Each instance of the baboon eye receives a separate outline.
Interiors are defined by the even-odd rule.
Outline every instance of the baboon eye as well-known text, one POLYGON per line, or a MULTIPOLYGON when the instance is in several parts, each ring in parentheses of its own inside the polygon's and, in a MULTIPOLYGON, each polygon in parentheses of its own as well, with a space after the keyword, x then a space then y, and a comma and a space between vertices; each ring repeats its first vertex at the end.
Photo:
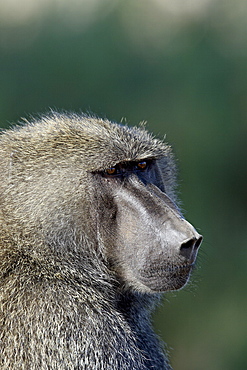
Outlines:
POLYGON ((113 175, 117 173, 117 171, 116 167, 111 167, 107 169, 106 170, 105 172, 109 175, 113 175))
POLYGON ((138 169, 144 170, 147 166, 147 162, 145 161, 141 161, 137 163, 137 165, 138 169))

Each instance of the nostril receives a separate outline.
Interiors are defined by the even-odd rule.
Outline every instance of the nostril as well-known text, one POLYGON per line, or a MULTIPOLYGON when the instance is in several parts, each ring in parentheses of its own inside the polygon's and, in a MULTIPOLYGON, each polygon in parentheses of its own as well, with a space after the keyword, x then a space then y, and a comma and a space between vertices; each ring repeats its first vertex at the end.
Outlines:
POLYGON ((180 254, 187 259, 192 261, 193 263, 195 259, 197 254, 197 251, 202 241, 202 237, 197 238, 192 238, 181 244, 180 250, 180 254))
POLYGON ((180 248, 180 254, 187 259, 190 259, 194 248, 195 243, 195 239, 191 239, 183 243, 182 244, 180 248))

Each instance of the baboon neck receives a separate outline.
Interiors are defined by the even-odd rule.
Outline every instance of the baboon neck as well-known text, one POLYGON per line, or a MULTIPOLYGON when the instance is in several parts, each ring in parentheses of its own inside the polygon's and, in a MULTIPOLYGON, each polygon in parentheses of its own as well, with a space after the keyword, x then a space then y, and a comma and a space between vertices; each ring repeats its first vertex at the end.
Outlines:
POLYGON ((141 293, 133 291, 127 291, 118 295, 117 304, 119 309, 125 316, 129 318, 134 317, 135 319, 137 314, 143 316, 149 316, 152 312, 156 306, 160 298, 160 294, 153 294, 141 293))

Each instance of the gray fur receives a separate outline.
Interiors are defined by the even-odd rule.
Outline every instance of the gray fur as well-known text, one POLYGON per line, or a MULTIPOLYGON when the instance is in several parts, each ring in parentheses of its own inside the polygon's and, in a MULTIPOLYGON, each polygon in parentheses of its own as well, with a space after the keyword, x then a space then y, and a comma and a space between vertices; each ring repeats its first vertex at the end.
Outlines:
MULTIPOLYGON (((164 198, 163 191, 174 200, 175 168, 170 146, 154 138, 142 128, 130 128, 94 117, 83 115, 52 113, 46 116, 3 132, 0 138, 0 339, 0 369, 5 370, 64 370, 157 369, 171 369, 159 341, 154 333, 150 323, 150 315, 159 299, 160 291, 179 288, 187 282, 179 277, 176 283, 161 281, 169 278, 165 275, 154 279, 153 285, 146 285, 146 270, 149 266, 140 253, 140 265, 137 273, 128 267, 133 258, 124 242, 125 236, 131 228, 132 220, 125 227, 122 214, 131 214, 117 202, 129 191, 135 195, 138 188, 148 200, 150 209, 156 207, 161 209, 164 198), (119 181, 104 179, 100 174, 106 169, 120 163, 149 159, 155 159, 155 189, 143 184, 133 176, 133 180, 124 180, 118 194, 117 185, 119 181), (116 225, 113 215, 116 206, 120 215, 116 225)), ((170 264, 168 270, 176 264, 184 266, 186 260, 179 253, 170 264)), ((165 271, 167 252, 160 252, 165 271)), ((171 206, 177 222, 183 217, 171 206)), ((137 216, 133 216, 137 229, 142 227, 137 216)), ((133 240, 138 240, 138 234, 133 230, 133 240)), ((152 217, 157 218, 158 210, 152 217)))

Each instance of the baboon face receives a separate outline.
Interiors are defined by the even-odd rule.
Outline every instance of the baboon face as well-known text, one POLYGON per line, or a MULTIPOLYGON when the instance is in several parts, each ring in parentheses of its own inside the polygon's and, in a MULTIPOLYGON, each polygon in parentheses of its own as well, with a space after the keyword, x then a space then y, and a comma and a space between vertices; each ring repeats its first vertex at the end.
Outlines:
POLYGON ((104 232, 108 247, 109 259, 114 269, 119 273, 123 283, 132 286, 141 291, 152 292, 158 292, 178 289, 184 286, 188 280, 196 259, 197 254, 202 238, 196 231, 183 217, 175 204, 165 192, 165 184, 160 182, 158 160, 144 158, 139 161, 132 161, 119 163, 97 174, 101 185, 102 192, 111 197, 111 206, 104 214, 110 221, 104 232), (113 236, 114 244, 109 240, 113 236))
POLYGON ((188 280, 191 271, 195 263, 197 252, 202 238, 183 217, 174 202, 175 168, 170 146, 154 138, 142 128, 131 128, 94 117, 58 114, 52 114, 25 126, 8 131, 2 135, 0 149, 0 175, 2 222, 13 226, 11 232, 13 240, 18 240, 23 250, 35 258, 42 255, 46 261, 53 253, 60 254, 60 258, 73 260, 73 268, 86 270, 84 265, 94 258, 101 260, 122 286, 144 292, 159 292, 181 288, 188 280), (93 257, 88 257, 93 249, 93 257))

